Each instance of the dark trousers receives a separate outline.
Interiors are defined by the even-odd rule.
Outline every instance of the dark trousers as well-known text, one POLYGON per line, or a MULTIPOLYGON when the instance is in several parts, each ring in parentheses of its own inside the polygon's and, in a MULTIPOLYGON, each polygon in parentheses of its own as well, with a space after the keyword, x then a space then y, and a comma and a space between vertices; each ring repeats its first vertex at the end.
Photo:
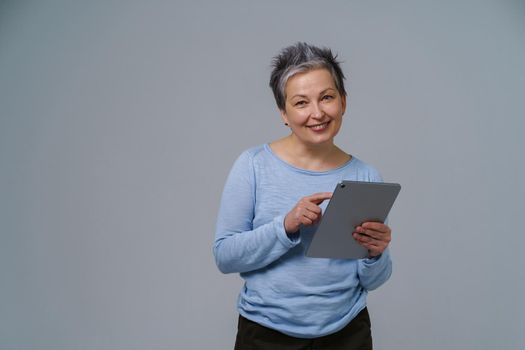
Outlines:
POLYGON ((341 330, 337 332, 326 336, 310 339, 292 337, 260 325, 239 315, 238 330, 235 346, 235 350, 322 350, 372 350, 371 325, 367 308, 365 308, 346 326, 341 330))

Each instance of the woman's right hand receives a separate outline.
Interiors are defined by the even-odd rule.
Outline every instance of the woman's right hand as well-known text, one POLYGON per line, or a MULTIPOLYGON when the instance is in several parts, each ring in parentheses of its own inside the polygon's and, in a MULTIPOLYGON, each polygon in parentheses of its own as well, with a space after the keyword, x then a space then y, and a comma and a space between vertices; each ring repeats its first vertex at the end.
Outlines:
POLYGON ((322 216, 322 211, 319 206, 323 201, 332 197, 332 192, 320 192, 301 198, 288 214, 285 216, 284 223, 286 234, 291 234, 295 233, 299 230, 301 225, 306 226, 317 224, 322 216))

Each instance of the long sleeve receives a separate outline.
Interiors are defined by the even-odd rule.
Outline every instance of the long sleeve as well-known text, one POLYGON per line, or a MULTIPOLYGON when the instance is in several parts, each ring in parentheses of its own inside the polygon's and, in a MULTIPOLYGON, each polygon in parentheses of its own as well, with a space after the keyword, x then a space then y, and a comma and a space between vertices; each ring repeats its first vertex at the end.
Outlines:
POLYGON ((255 228, 252 226, 255 213, 256 187, 253 166, 253 160, 249 153, 245 152, 236 161, 227 179, 222 196, 218 217, 214 245, 214 252, 216 263, 220 271, 224 273, 245 272, 256 270, 262 268, 275 261, 293 247, 299 243, 299 239, 290 239, 286 234, 284 227, 284 213, 275 217, 268 222, 255 228))
MULTIPOLYGON (((369 291, 376 289, 386 282, 390 277, 392 273, 392 263, 388 247, 379 257, 374 258, 362 259, 358 261, 358 277, 363 288, 369 291)), ((382 176, 375 170, 371 171, 367 181, 375 182, 383 182, 382 176)), ((384 223, 388 223, 388 219, 384 223)))
POLYGON ((359 260, 358 265, 358 277, 363 288, 369 291, 376 289, 383 284, 390 278, 392 271, 392 261, 391 261, 389 249, 387 248, 380 257, 359 260))

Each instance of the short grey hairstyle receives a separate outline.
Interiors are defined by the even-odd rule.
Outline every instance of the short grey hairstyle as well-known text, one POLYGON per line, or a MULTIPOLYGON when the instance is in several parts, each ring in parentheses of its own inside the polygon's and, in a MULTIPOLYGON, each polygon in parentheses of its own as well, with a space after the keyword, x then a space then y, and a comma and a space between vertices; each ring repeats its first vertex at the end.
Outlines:
POLYGON ((340 62, 337 61, 337 55, 333 55, 332 51, 327 48, 320 48, 303 42, 299 42, 281 50, 279 54, 273 58, 272 65, 273 68, 269 84, 273 92, 278 108, 283 111, 285 110, 285 104, 286 100, 285 89, 288 79, 297 74, 320 68, 325 68, 330 72, 334 80, 337 89, 341 96, 347 96, 344 84, 345 77, 340 66, 340 62))

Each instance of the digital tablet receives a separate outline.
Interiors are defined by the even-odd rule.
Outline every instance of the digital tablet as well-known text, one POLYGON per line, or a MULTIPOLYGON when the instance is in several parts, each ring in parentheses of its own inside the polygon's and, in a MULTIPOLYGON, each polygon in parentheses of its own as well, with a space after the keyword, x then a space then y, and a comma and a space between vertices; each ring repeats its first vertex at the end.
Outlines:
POLYGON ((349 259, 358 259, 368 257, 368 250, 362 246, 351 236, 355 228, 365 222, 384 222, 401 188, 398 183, 386 183, 351 181, 341 181, 336 187, 323 215, 306 253, 307 257, 322 258, 349 259))

